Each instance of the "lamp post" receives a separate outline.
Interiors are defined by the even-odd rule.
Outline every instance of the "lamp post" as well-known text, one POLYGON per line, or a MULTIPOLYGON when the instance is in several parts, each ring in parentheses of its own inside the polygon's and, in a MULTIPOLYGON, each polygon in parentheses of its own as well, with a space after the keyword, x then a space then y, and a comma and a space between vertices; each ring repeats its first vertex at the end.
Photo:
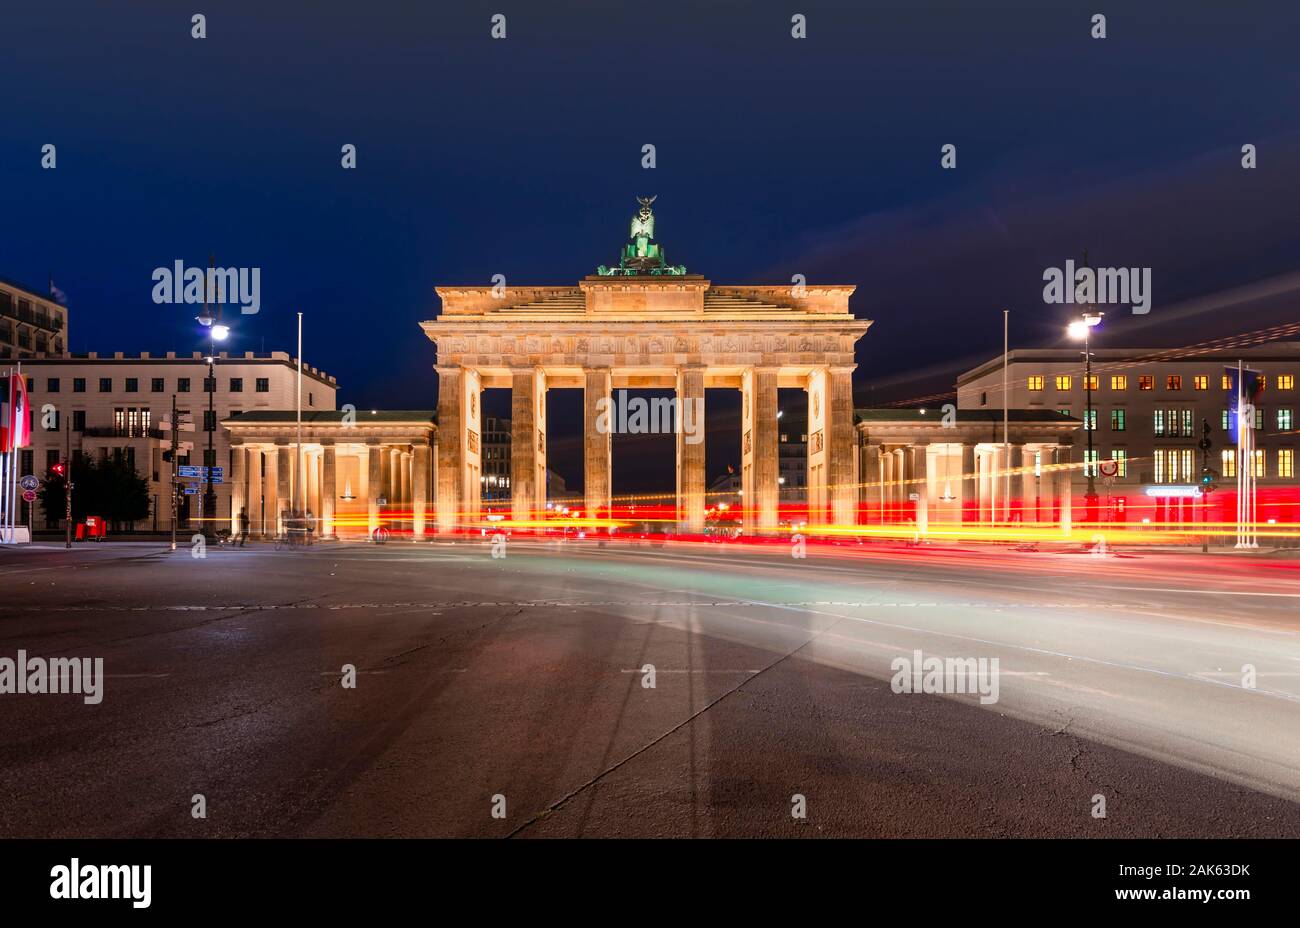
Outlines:
POLYGON ((212 314, 206 302, 202 314, 195 319, 208 330, 209 340, 208 369, 206 384, 208 395, 208 414, 204 429, 208 431, 207 452, 205 462, 206 487, 203 497, 203 535, 213 538, 215 529, 216 499, 213 470, 216 461, 214 441, 216 428, 215 409, 215 375, 216 343, 225 341, 229 334, 229 327, 221 323, 219 304, 216 317, 212 314))
POLYGON ((1093 433, 1095 424, 1092 397, 1092 387, 1090 337, 1091 330, 1100 324, 1104 314, 1099 312, 1085 312, 1079 320, 1070 323, 1068 330, 1070 336, 1076 338, 1082 337, 1084 341, 1086 410, 1085 419, 1085 429, 1087 436, 1087 455, 1085 463, 1085 474, 1087 481, 1087 489, 1085 495, 1087 521, 1091 523, 1097 522, 1097 508, 1098 496, 1095 485, 1096 467, 1093 433))

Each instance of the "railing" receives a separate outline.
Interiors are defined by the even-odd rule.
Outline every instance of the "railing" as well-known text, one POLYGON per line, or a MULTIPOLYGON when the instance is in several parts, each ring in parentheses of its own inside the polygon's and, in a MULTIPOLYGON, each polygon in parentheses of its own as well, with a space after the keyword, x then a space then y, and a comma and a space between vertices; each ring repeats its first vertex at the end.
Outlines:
POLYGON ((83 436, 93 437, 144 438, 162 439, 166 437, 160 429, 151 427, 147 429, 139 428, 134 429, 109 427, 88 427, 80 431, 83 436))

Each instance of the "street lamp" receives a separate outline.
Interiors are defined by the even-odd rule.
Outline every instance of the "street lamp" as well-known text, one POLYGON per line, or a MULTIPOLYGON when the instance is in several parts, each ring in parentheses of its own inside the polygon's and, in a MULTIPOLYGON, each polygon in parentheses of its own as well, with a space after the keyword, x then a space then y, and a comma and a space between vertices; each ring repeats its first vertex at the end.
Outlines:
POLYGON ((213 471, 216 461, 214 441, 216 428, 215 413, 215 377, 216 343, 225 341, 230 335, 230 327, 219 322, 219 303, 216 317, 212 313, 205 302, 204 308, 196 320, 208 330, 209 342, 207 388, 209 402, 208 413, 208 445, 205 463, 206 483, 202 507, 204 519, 203 532, 205 536, 213 536, 217 507, 213 471))
POLYGON ((1093 409, 1090 340, 1091 330, 1100 324, 1104 314, 1099 312, 1085 312, 1080 319, 1070 323, 1067 330, 1070 337, 1084 339, 1086 412, 1085 417, 1085 429, 1087 436, 1087 457, 1085 463, 1085 475, 1087 479, 1087 487, 1085 498, 1088 522, 1095 523, 1097 519, 1097 508, 1098 496, 1095 485, 1096 466, 1093 435, 1095 422, 1093 409))

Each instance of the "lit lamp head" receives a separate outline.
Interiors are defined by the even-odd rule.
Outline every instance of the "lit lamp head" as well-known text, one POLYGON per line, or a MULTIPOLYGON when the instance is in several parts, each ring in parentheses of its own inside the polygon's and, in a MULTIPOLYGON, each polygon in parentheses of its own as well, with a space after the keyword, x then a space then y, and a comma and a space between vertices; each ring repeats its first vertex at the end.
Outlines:
POLYGON ((230 330, 228 326, 223 324, 217 323, 212 326, 211 331, 212 338, 216 341, 223 341, 230 335, 230 330))
POLYGON ((1070 337, 1077 339, 1085 338, 1089 333, 1090 329, 1100 325, 1102 318, 1104 314, 1099 312, 1085 313, 1080 319, 1070 323, 1067 330, 1070 337))

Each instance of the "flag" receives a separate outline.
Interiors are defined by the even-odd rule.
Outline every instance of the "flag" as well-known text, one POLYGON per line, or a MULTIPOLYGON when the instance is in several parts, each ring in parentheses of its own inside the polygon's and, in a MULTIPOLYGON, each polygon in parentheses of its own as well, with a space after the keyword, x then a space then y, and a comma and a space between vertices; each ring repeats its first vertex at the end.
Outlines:
POLYGON ((19 373, 0 379, 0 451, 7 452, 30 446, 30 425, 29 404, 25 380, 19 373))
POLYGON ((67 307, 67 294, 55 285, 51 276, 49 283, 49 290, 51 298, 60 305, 67 307))
MULTIPOLYGON (((1237 366, 1225 366, 1224 370, 1226 389, 1226 398, 1229 415, 1229 427, 1236 443, 1240 443, 1241 418, 1238 413, 1238 398, 1253 408, 1262 394, 1263 384, 1261 372, 1245 368, 1241 368, 1242 387, 1239 392, 1237 380, 1239 372, 1237 366)), ((1253 427, 1253 421, 1248 423, 1248 427, 1253 427)))

